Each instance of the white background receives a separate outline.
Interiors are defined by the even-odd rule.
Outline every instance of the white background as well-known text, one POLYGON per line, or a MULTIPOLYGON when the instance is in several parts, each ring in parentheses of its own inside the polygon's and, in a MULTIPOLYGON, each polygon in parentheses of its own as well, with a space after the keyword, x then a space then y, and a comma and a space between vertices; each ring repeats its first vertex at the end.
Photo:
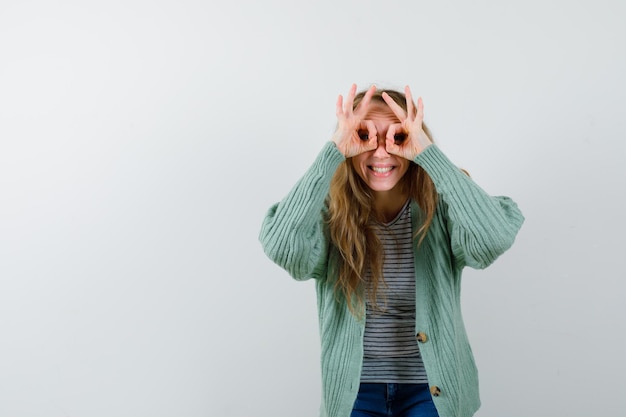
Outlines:
POLYGON ((313 282, 296 283, 265 257, 256 238, 266 209, 286 194, 334 131, 334 101, 353 84, 401 88, 407 83, 425 102, 426 120, 442 150, 491 194, 507 194, 517 201, 527 219, 513 248, 486 271, 465 271, 462 306, 480 372, 483 406, 476 416, 626 416, 624 239, 626 107, 626 4, 622 0, 428 1, 216 1, 0 1, 0 415, 9 417, 126 416, 317 416, 320 396, 319 344, 313 282))

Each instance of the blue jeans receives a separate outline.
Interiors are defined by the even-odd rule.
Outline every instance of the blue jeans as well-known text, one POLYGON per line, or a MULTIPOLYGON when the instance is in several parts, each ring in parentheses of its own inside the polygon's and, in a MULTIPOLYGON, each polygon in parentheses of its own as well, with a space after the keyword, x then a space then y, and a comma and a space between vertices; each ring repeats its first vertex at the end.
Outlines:
POLYGON ((357 397, 352 410, 351 417, 439 417, 432 399, 428 384, 408 384, 386 383, 361 383, 357 397))

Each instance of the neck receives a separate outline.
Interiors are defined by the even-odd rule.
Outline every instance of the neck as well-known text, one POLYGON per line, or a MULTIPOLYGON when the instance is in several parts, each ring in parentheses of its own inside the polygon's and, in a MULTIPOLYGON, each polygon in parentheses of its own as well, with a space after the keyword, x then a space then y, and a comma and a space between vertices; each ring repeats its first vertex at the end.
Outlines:
POLYGON ((404 206, 408 198, 408 193, 404 193, 393 189, 388 191, 376 192, 374 194, 374 208, 379 219, 379 221, 385 222, 389 222, 396 217, 404 206))

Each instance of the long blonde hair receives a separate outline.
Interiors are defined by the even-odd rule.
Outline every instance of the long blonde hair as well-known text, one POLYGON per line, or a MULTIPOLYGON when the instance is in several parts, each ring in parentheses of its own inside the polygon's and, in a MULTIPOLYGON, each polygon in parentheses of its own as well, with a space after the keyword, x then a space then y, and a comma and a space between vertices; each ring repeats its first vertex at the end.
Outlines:
MULTIPOLYGON (((356 172, 349 158, 339 166, 332 179, 328 199, 328 222, 331 240, 340 253, 340 264, 334 290, 336 295, 344 297, 352 314, 358 317, 365 302, 365 292, 370 305, 378 307, 376 294, 380 285, 384 283, 382 271, 384 259, 383 247, 377 235, 374 221, 379 216, 374 210, 372 191, 356 172)), ((423 240, 433 219, 437 204, 437 192, 431 179, 419 165, 411 162, 407 171, 399 184, 418 205, 423 213, 423 221, 414 234, 415 239, 423 240)), ((382 97, 384 91, 407 112, 406 99, 405 94, 392 90, 377 90, 371 101, 385 103, 382 97)), ((355 96, 353 107, 356 108, 364 96, 365 90, 355 96)), ((432 136, 424 124, 423 128, 432 141, 432 136)))

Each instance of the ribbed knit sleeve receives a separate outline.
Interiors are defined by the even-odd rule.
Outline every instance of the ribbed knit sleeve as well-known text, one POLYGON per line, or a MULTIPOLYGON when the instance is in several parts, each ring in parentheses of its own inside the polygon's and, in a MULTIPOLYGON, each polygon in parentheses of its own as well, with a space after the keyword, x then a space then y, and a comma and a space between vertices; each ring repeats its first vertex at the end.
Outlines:
POLYGON ((524 220, 523 216, 516 204, 509 197, 492 197, 485 192, 447 158, 436 145, 431 145, 416 157, 415 162, 424 168, 433 181, 447 212, 447 225, 450 235, 451 247, 457 266, 469 266, 475 268, 486 268, 511 246, 524 220))
POLYGON ((324 147, 312 165, 284 199, 270 208, 262 224, 259 239, 267 256, 273 261, 288 272, 294 278, 300 280, 319 277, 325 270, 328 248, 328 242, 324 232, 324 218, 325 200, 329 191, 331 180, 339 164, 345 160, 333 142, 328 142, 324 147))

